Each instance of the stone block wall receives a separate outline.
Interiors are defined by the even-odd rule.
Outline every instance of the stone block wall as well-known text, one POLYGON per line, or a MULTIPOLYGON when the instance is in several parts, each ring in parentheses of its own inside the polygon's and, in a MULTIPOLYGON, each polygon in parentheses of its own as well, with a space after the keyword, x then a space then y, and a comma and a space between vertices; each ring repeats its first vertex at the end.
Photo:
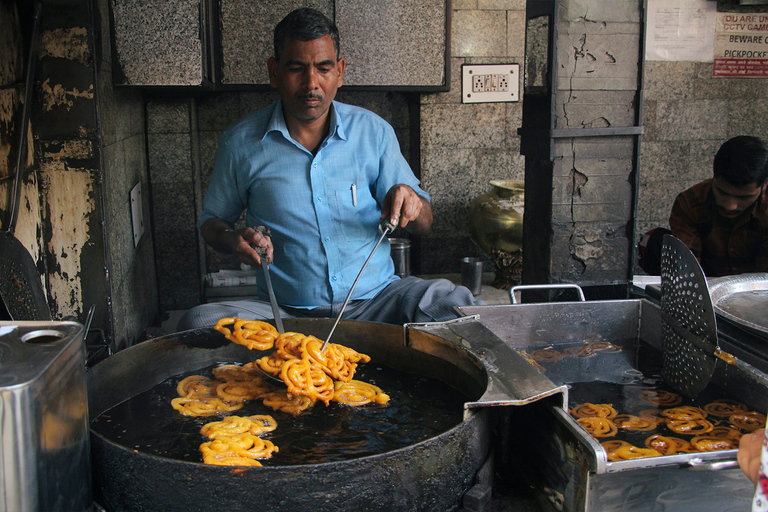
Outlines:
POLYGON ((642 16, 641 6, 637 1, 585 2, 576 0, 557 3, 556 60, 553 69, 554 98, 551 125, 551 148, 549 156, 544 152, 526 154, 526 177, 533 197, 526 201, 526 217, 533 215, 536 229, 529 227, 525 230, 523 282, 527 284, 554 283, 576 283, 583 287, 612 288, 625 294, 632 251, 632 228, 634 220, 636 154, 639 144, 637 132, 639 102, 642 16), (551 172, 551 195, 547 191, 547 172, 551 172))
POLYGON ((519 63, 522 67, 525 50, 525 0, 453 0, 451 40, 451 86, 448 92, 421 95, 420 133, 421 175, 424 187, 432 196, 434 219, 432 232, 419 240, 422 259, 422 272, 428 274, 453 273, 460 271, 460 258, 467 256, 480 256, 486 259, 486 270, 492 269, 493 265, 470 238, 468 216, 472 200, 490 189, 489 181, 496 179, 524 180, 524 161, 520 152, 520 141, 517 131, 522 121, 522 102, 467 104, 461 102, 461 66, 465 64, 488 64, 519 63))
MULTIPOLYGON (((150 188, 147 163, 144 100, 141 91, 113 87, 111 40, 108 36, 110 24, 107 0, 98 0, 94 9, 94 60, 98 104, 96 109, 101 143, 101 188, 103 195, 104 249, 107 255, 104 268, 108 280, 107 301, 111 306, 111 324, 110 341, 115 349, 122 349, 145 339, 145 328, 158 322, 159 312, 157 277, 150 211, 150 188), (132 218, 131 190, 140 184, 142 193, 141 204, 135 206, 142 211, 144 234, 135 242, 132 218)), ((84 307, 86 311, 90 305, 86 303, 84 307)))

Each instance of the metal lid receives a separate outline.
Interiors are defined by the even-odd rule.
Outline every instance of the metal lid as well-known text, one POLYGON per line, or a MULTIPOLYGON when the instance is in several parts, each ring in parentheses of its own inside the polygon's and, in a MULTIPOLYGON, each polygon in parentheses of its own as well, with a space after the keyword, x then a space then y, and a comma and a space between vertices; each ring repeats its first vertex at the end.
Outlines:
POLYGON ((714 371, 716 362, 715 355, 717 348, 717 330, 715 314, 706 279, 700 265, 686 245, 672 235, 665 235, 663 239, 661 270, 661 281, 662 295, 661 302, 663 339, 662 343, 663 359, 662 375, 666 381, 682 393, 690 397, 697 396, 708 384, 714 371))
POLYGON ((60 321, 52 321, 38 322, 34 321, 16 322, 2 321, 0 325, 0 390, 6 387, 22 385, 33 381, 45 373, 49 367, 57 361, 73 342, 82 342, 83 326, 76 322, 60 321))
POLYGON ((768 337, 768 273, 748 273, 744 274, 711 279, 709 283, 711 297, 716 314, 720 317, 763 337, 768 337))

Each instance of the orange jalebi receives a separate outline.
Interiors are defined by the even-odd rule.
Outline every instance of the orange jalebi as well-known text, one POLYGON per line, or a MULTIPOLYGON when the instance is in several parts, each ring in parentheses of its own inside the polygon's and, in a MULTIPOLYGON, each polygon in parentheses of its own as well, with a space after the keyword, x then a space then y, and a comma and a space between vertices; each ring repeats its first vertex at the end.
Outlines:
POLYGON ((601 417, 611 419, 617 416, 617 412, 611 404, 603 404, 583 403, 572 408, 570 412, 575 418, 596 417, 601 417))
POLYGON ((709 433, 713 430, 714 425, 705 419, 695 419, 693 420, 671 420, 667 422, 667 428, 676 433, 680 434, 697 435, 709 433))
POLYGON ((640 395, 639 399, 652 405, 672 407, 682 403, 682 398, 679 394, 659 389, 643 389, 640 395))
POLYGON ((592 341, 588 343, 588 347, 592 352, 609 353, 621 352, 621 347, 615 345, 610 342, 606 341, 592 341))
POLYGON ((700 420, 705 419, 707 415, 703 410, 693 406, 681 406, 668 409, 662 411, 662 415, 671 420, 700 420))
POLYGON ((277 423, 271 416, 265 415, 256 415, 251 417, 229 416, 224 418, 220 421, 211 422, 206 424, 202 427, 200 432, 212 440, 223 437, 229 437, 234 435, 247 433, 255 436, 259 436, 275 430, 277 423))
POLYGON ((350 405, 363 405, 372 402, 380 404, 386 404, 390 397, 386 394, 378 387, 371 384, 355 380, 348 382, 336 382, 334 386, 334 401, 350 405))
POLYGON ((219 398, 228 402, 233 403, 257 399, 265 392, 271 390, 269 386, 261 379, 259 377, 250 381, 229 381, 218 384, 216 388, 216 392, 219 398))
POLYGON ((740 431, 731 427, 725 426, 716 426, 709 434, 710 436, 714 437, 732 439, 739 441, 743 435, 740 431))
POLYGON ((738 449, 740 443, 735 439, 710 436, 697 436, 690 441, 691 445, 699 451, 714 451, 734 449, 738 449))
POLYGON ((647 438, 644 443, 647 448, 654 449, 664 455, 673 455, 679 453, 686 453, 693 451, 689 442, 681 438, 656 434, 647 438))
POLYGON ((334 389, 333 380, 317 366, 311 364, 309 358, 305 357, 301 359, 293 359, 285 361, 282 366, 280 376, 287 386, 289 394, 306 396, 312 400, 319 400, 328 405, 333 397, 334 389))
POLYGON ((221 414, 238 410, 243 406, 243 402, 235 403, 228 403, 217 398, 180 397, 172 399, 171 403, 173 408, 183 415, 188 416, 208 416, 221 414))
POLYGON ((606 437, 611 437, 616 435, 617 431, 616 425, 609 419, 604 417, 585 417, 577 419, 577 422, 583 426, 591 435, 597 438, 606 437))
POLYGON ((200 445, 204 463, 215 465, 242 466, 262 466, 256 459, 266 459, 271 457, 273 452, 277 452, 279 448, 270 441, 258 437, 274 430, 277 425, 274 419, 266 414, 247 417, 231 416, 218 421, 208 423, 202 427, 200 432, 211 440, 200 445))
POLYGON ((657 424, 664 423, 669 419, 664 417, 661 409, 645 409, 640 411, 638 415, 643 418, 651 419, 655 421, 657 424))
POLYGON ((628 446, 631 444, 626 441, 620 440, 608 440, 600 443, 603 448, 609 453, 616 450, 618 448, 624 446, 628 446))
POLYGON ((278 452, 278 447, 269 441, 247 433, 243 433, 218 438, 200 445, 200 450, 203 456, 203 460, 206 464, 221 465, 243 465, 262 466, 254 460, 270 458, 274 452, 278 452))
POLYGON ((570 347, 563 350, 563 355, 579 358, 587 358, 596 355, 596 352, 591 349, 588 345, 570 347))
POLYGON ((705 405, 702 409, 710 415, 718 417, 726 418, 736 413, 745 412, 749 409, 745 404, 733 400, 725 399, 721 399, 705 405))
POLYGON ((559 361, 563 358, 563 354, 559 351, 554 349, 539 349, 531 352, 531 357, 538 362, 543 363, 553 363, 559 361))
POLYGON ((229 340, 235 343, 243 345, 250 349, 263 350, 267 350, 273 348, 275 340, 278 335, 276 328, 270 324, 266 322, 255 320, 245 320, 234 317, 220 319, 214 327, 214 329, 222 333, 229 340), (224 327, 228 325, 233 325, 232 331, 228 327, 224 327))
POLYGON ((308 397, 300 395, 289 395, 286 390, 280 390, 266 394, 263 398, 263 404, 275 410, 279 410, 296 416, 301 412, 314 406, 315 402, 308 397))
POLYGON ((180 397, 194 396, 199 397, 216 397, 215 387, 218 382, 212 379, 199 375, 192 375, 181 380, 177 385, 177 392, 180 397))
POLYGON ((328 405, 334 395, 334 380, 345 382, 351 381, 355 374, 358 362, 370 362, 370 357, 346 346, 330 343, 322 350, 323 341, 313 336, 292 332, 279 335, 275 341, 275 351, 268 356, 264 356, 256 362, 264 371, 283 380, 291 395, 302 395, 314 400, 319 400, 328 405))
POLYGON ((738 429, 750 432, 757 430, 766 426, 766 417, 764 414, 754 411, 747 411, 729 415, 729 423, 738 429))
POLYGON ((633 415, 626 414, 622 414, 616 416, 613 420, 618 429, 633 431, 647 431, 654 430, 658 425, 655 419, 651 418, 645 418, 633 415))
POLYGON ((640 448, 630 444, 622 446, 609 453, 608 460, 613 461, 628 460, 640 458, 661 456, 662 454, 656 450, 651 448, 640 448))
POLYGON ((243 405, 242 401, 229 402, 218 397, 216 389, 221 382, 217 380, 213 380, 203 376, 193 375, 181 380, 177 385, 177 391, 180 396, 171 400, 171 406, 185 416, 208 416, 231 412, 240 409, 243 405))

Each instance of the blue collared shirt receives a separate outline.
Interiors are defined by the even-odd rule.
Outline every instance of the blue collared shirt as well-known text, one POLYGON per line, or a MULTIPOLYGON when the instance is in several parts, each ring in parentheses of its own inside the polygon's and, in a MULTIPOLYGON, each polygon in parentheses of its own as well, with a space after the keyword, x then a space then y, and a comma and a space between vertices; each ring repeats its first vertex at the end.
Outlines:
MULTIPOLYGON (((274 261, 269 270, 277 300, 282 305, 309 309, 343 302, 360 270, 381 234, 378 227, 384 196, 396 184, 406 184, 423 197, 429 199, 402 155, 393 128, 381 118, 368 110, 334 101, 330 110, 330 131, 315 155, 290 137, 281 106, 279 101, 269 107, 253 113, 230 126, 220 135, 213 173, 204 201, 200 225, 212 218, 219 218, 234 224, 246 209, 248 226, 264 226, 270 229, 274 248, 274 261)), ((386 238, 374 254, 356 286, 351 300, 371 298, 397 278, 386 238)), ((260 296, 267 297, 263 273, 257 275, 260 296)))

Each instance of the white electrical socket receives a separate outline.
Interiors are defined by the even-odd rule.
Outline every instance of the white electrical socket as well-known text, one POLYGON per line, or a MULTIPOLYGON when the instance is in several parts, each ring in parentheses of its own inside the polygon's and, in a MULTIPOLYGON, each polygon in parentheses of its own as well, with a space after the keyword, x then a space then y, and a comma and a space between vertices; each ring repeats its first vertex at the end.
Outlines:
POLYGON ((519 64, 505 64, 497 65, 462 65, 462 103, 513 102, 519 101, 519 64))

